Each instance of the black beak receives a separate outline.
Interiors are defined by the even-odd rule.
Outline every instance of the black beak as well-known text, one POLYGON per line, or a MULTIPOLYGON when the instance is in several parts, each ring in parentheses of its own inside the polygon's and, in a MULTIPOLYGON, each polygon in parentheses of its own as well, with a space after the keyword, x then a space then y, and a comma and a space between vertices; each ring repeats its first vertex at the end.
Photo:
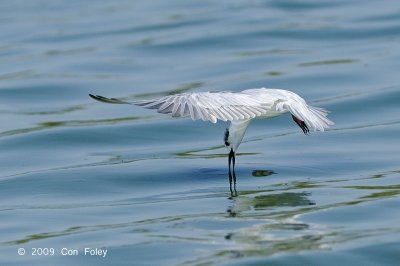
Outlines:
POLYGON ((229 179, 231 196, 237 196, 236 185, 235 165, 235 153, 232 148, 229 153, 228 159, 229 171, 229 179), (234 186, 232 191, 232 179, 234 186), (231 162, 233 166, 232 169, 232 173, 231 170, 231 162), (233 176, 232 174, 233 172, 233 176))

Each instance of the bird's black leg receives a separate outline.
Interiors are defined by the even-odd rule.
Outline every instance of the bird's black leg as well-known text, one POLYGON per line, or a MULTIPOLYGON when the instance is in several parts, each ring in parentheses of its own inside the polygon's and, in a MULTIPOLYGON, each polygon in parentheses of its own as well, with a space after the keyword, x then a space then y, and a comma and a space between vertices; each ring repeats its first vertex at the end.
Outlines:
POLYGON ((233 165, 232 170, 233 168, 233 175, 234 189, 234 193, 235 195, 233 196, 237 196, 236 185, 236 181, 235 166, 235 154, 232 150, 232 152, 233 156, 232 154, 233 165))
POLYGON ((233 195, 232 186, 232 180, 231 167, 231 163, 233 154, 232 149, 228 156, 228 160, 229 172, 229 177, 230 189, 231 195, 233 195))
POLYGON ((237 196, 236 186, 236 182, 235 165, 235 153, 232 148, 231 151, 230 150, 228 158, 229 170, 229 178, 231 197, 237 196), (233 190, 232 187, 232 179, 234 184, 233 190), (231 162, 232 164, 232 172, 231 169, 231 162))

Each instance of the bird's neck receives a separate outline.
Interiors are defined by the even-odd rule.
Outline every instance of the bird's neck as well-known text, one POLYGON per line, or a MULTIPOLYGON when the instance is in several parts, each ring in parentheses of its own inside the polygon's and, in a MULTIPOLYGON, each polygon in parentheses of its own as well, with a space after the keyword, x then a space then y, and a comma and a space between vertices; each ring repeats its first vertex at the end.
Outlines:
POLYGON ((236 151, 242 141, 243 138, 247 128, 251 120, 249 119, 245 119, 243 120, 237 120, 231 121, 231 123, 228 130, 229 130, 229 136, 230 144, 234 151, 236 151))

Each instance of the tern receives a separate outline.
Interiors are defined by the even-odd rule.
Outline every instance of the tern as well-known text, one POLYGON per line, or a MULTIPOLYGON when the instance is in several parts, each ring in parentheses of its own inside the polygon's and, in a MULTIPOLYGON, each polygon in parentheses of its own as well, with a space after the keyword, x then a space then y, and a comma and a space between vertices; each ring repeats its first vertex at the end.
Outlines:
POLYGON ((240 92, 218 91, 184 93, 166 96, 154 99, 134 101, 130 102, 114 98, 108 98, 98 95, 88 94, 94 99, 101 102, 117 104, 126 104, 135 105, 150 109, 156 109, 158 113, 169 114, 173 117, 189 117, 193 120, 198 120, 209 121, 215 124, 218 120, 231 122, 224 132, 224 144, 228 150, 228 160, 230 191, 233 196, 232 183, 233 180, 235 194, 237 195, 236 188, 235 159, 235 155, 238 148, 241 143, 249 123, 255 118, 270 118, 284 114, 290 113, 296 124, 300 127, 304 134, 309 135, 310 130, 317 131, 323 131, 335 123, 327 118, 328 111, 322 108, 312 106, 306 103, 304 99, 295 93, 287 90, 279 89, 259 88, 257 89, 248 89, 240 92))

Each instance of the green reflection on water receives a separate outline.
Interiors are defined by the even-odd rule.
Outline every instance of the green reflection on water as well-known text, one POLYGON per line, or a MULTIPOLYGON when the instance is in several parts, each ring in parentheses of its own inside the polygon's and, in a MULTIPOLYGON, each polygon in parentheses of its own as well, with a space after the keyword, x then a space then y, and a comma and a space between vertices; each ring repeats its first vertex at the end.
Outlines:
POLYGON ((81 126, 102 125, 109 125, 140 120, 141 121, 145 120, 149 117, 121 117, 119 118, 108 119, 90 120, 78 120, 56 121, 47 121, 38 123, 37 126, 29 128, 24 128, 5 131, 0 133, 0 137, 12 136, 14 135, 30 133, 31 132, 43 130, 56 127, 77 127, 81 126))
POLYGON ((240 57, 257 57, 267 55, 287 55, 302 54, 306 52, 305 50, 287 49, 270 49, 266 50, 250 51, 242 52, 238 52, 233 54, 240 57))
MULTIPOLYGON (((227 152, 225 153, 202 154, 197 153, 202 152, 212 151, 220 149, 225 147, 222 145, 216 145, 218 146, 214 146, 202 149, 190 150, 188 151, 175 153, 175 155, 180 157, 195 158, 193 157, 200 158, 207 158, 205 159, 214 158, 227 157, 227 152)), ((239 156, 256 155, 260 153, 236 153, 236 156, 239 156)))
POLYGON ((85 109, 85 106, 83 105, 76 105, 74 106, 68 107, 64 109, 60 110, 48 111, 30 112, 19 112, 16 114, 27 115, 48 115, 63 114, 68 113, 85 109))
POLYGON ((307 198, 312 194, 305 192, 300 193, 288 193, 274 194, 255 196, 253 200, 252 204, 255 210, 259 210, 271 207, 275 207, 290 206, 290 207, 303 206, 315 205, 315 203, 307 198))
POLYGON ((313 66, 325 65, 342 64, 348 64, 358 62, 358 60, 350 59, 337 59, 335 60, 315 61, 313 62, 300 63, 298 66, 304 67, 313 66))
POLYGON ((265 75, 270 76, 280 76, 284 74, 283 72, 275 71, 269 71, 265 73, 265 75))
POLYGON ((253 170, 252 172, 252 176, 257 177, 264 177, 269 176, 275 174, 277 174, 272 170, 253 170))

